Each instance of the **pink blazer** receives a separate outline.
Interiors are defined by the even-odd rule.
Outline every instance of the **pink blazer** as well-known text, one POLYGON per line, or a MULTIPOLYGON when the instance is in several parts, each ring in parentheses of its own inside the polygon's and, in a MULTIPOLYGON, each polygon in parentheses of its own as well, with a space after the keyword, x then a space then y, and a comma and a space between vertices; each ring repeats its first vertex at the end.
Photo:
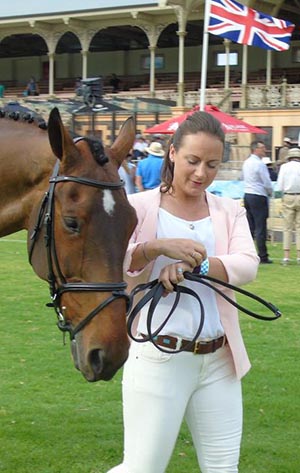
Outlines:
MULTIPOLYGON (((227 272, 230 284, 240 286, 248 283, 255 279, 257 272, 259 261, 247 221, 245 209, 241 206, 239 202, 229 198, 218 197, 206 191, 209 210, 216 239, 215 256, 221 260, 227 272)), ((157 221, 161 195, 159 188, 148 191, 129 195, 128 198, 131 204, 136 210, 138 218, 138 223, 130 240, 124 263, 125 277, 130 290, 138 284, 148 281, 154 264, 150 263, 139 271, 133 272, 128 271, 132 255, 138 244, 156 238, 157 221)), ((247 373, 251 366, 249 360, 242 337, 240 329, 237 309, 230 304, 217 294, 217 302, 221 319, 233 357, 236 373, 239 379, 247 373)), ((234 293, 230 290, 224 289, 227 295, 234 299, 234 293)))

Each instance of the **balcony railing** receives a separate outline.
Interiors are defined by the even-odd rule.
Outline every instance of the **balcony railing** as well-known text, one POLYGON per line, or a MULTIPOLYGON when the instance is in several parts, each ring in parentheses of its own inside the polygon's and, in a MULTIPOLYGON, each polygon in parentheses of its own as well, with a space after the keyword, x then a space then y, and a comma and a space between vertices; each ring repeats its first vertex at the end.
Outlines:
MULTIPOLYGON (((205 102, 222 107, 223 110, 231 111, 234 108, 248 109, 283 108, 296 108, 300 107, 300 84, 288 84, 284 78, 281 83, 270 85, 259 83, 243 85, 235 85, 226 90, 219 86, 207 88, 206 91, 205 102)), ((200 90, 184 92, 184 98, 185 106, 191 108, 199 103, 200 99, 200 90)), ((177 103, 178 95, 177 91, 173 89, 156 90, 155 97, 167 100, 171 100, 177 103)), ((125 94, 128 97, 136 98, 140 96, 146 97, 150 97, 150 91, 144 89, 140 91, 136 89, 134 91, 130 91, 118 94, 121 95, 125 94)))

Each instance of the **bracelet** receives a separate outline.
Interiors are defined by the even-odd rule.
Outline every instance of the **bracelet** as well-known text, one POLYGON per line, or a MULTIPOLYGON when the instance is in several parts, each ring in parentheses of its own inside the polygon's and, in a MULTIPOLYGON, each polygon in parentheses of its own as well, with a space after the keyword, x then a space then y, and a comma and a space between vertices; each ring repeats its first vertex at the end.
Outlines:
POLYGON ((152 260, 148 258, 148 256, 146 254, 145 248, 147 241, 145 241, 142 245, 142 252, 144 257, 147 262, 151 262, 152 260))
POLYGON ((200 266, 200 269, 199 274, 203 276, 204 276, 208 275, 209 269, 209 261, 207 257, 205 260, 203 260, 200 266))

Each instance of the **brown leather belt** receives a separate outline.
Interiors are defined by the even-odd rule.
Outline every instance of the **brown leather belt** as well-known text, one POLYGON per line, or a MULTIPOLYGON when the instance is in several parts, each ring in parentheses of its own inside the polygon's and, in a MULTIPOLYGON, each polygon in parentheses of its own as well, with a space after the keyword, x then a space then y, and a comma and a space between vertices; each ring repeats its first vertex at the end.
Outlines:
POLYGON ((300 193, 290 193, 286 192, 283 194, 288 195, 300 195, 300 193))
MULTIPOLYGON (((215 351, 228 343, 227 339, 225 335, 213 340, 207 341, 198 340, 189 347, 190 341, 182 339, 181 342, 178 338, 171 336, 163 335, 159 335, 153 338, 154 342, 158 345, 166 348, 175 349, 180 349, 183 351, 193 352, 195 354, 207 354, 215 352, 215 351)), ((142 334, 140 335, 144 338, 148 338, 146 335, 142 334)))

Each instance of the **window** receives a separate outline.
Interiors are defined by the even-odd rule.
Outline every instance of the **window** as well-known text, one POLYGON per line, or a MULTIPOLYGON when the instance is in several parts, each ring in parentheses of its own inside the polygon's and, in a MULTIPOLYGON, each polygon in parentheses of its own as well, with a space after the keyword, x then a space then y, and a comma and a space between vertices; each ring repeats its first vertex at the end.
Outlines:
MULTIPOLYGON (((155 69, 161 70, 159 69, 164 69, 165 65, 165 60, 163 55, 156 55, 155 58, 155 69)), ((146 55, 148 56, 142 56, 141 61, 141 65, 142 69, 147 70, 151 69, 150 68, 150 55, 146 55)))
POLYGON ((298 47, 293 47, 292 50, 292 61, 298 63, 300 63, 300 48, 298 47))
MULTIPOLYGON (((226 65, 227 57, 226 59, 227 54, 225 53, 216 53, 216 65, 219 66, 224 66, 226 65)), ((229 55, 229 64, 230 66, 234 66, 238 65, 238 53, 236 52, 230 52, 229 55)))

